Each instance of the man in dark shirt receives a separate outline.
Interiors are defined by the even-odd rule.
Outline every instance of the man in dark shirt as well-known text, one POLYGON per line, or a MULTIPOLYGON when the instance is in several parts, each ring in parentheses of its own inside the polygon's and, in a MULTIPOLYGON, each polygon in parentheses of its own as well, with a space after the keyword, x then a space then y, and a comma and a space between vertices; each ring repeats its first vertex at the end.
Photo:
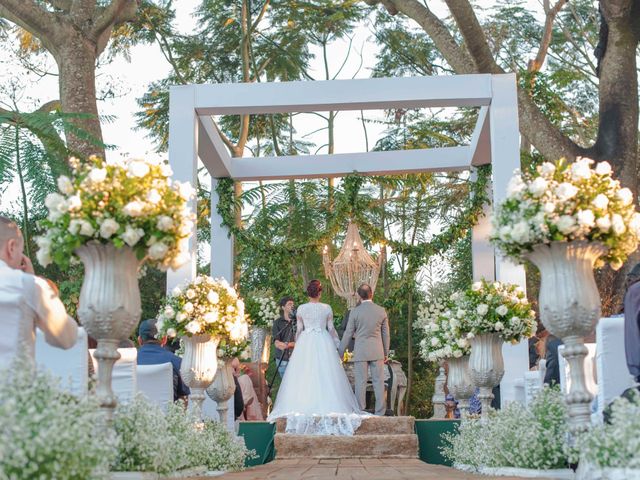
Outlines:
POLYGON ((284 297, 279 301, 280 311, 280 317, 274 321, 272 329, 272 337, 275 347, 275 360, 278 367, 278 372, 282 378, 284 375, 290 356, 295 344, 295 330, 293 321, 294 317, 293 311, 294 307, 294 300, 290 297, 284 297))
POLYGON ((624 339, 626 360, 629 372, 636 380, 636 382, 640 382, 640 264, 636 264, 627 275, 626 284, 626 291, 624 299, 624 339))
POLYGON ((167 340, 166 336, 160 339, 155 338, 157 337, 156 319, 149 319, 141 322, 139 328, 138 341, 141 346, 138 351, 137 362, 138 365, 154 365, 166 363, 171 363, 173 368, 173 379, 174 401, 189 395, 190 391, 183 382, 180 376, 180 371, 181 359, 163 347, 167 340))
POLYGON ((559 353, 557 348, 564 343, 560 339, 552 335, 547 336, 546 351, 546 371, 544 381, 545 384, 551 385, 555 384, 560 385, 559 353))

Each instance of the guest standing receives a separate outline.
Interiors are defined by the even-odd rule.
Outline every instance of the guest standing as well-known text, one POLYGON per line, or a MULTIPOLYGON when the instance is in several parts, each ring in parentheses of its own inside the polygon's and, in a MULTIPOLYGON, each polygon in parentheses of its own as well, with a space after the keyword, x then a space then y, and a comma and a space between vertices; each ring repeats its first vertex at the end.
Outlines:
POLYGON ((626 361, 630 374, 635 378, 636 382, 640 382, 640 264, 636 264, 632 269, 627 276, 626 283, 626 291, 624 299, 624 337, 626 361))
POLYGON ((275 361, 278 368, 278 372, 281 378, 283 377, 289 362, 290 356, 295 345, 295 329, 292 321, 294 317, 294 302, 291 297, 285 296, 279 301, 280 313, 280 317, 274 321, 272 329, 272 336, 275 347, 275 361))
POLYGON ((167 338, 166 336, 159 339, 156 338, 158 334, 155 318, 141 321, 138 332, 138 341, 141 346, 138 351, 137 362, 138 365, 154 365, 166 363, 171 363, 173 371, 173 383, 174 401, 189 395, 189 389, 182 380, 180 375, 181 359, 170 351, 164 348, 167 338))
POLYGON ((16 223, 0 215, 0 368, 7 367, 20 355, 33 361, 35 357, 35 328, 37 327, 44 332, 47 343, 63 349, 71 348, 77 340, 77 323, 67 315, 65 307, 59 298, 57 289, 53 283, 43 278, 36 276, 30 259, 23 254, 24 240, 21 232, 16 223))

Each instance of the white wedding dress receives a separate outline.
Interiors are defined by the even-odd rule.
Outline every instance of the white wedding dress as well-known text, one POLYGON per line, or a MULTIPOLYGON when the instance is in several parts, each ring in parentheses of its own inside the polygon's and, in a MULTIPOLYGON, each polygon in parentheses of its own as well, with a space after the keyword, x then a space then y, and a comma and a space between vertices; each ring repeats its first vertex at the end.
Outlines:
POLYGON ((330 306, 322 303, 307 303, 300 306, 297 311, 297 326, 296 343, 279 390, 274 407, 267 420, 272 422, 279 418, 286 417, 287 421, 286 433, 314 435, 353 435, 355 430, 359 427, 363 418, 370 415, 361 411, 356 398, 342 366, 337 350, 339 346, 339 339, 333 324, 333 314, 330 306))

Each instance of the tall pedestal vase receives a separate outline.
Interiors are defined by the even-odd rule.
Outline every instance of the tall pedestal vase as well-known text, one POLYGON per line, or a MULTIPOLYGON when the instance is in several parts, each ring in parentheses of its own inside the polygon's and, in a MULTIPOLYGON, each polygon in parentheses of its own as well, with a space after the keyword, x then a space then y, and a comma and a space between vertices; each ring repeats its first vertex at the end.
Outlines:
POLYGON ((75 252, 84 264, 85 273, 79 299, 78 317, 88 334, 96 340, 98 344, 94 356, 98 364, 98 378, 96 390, 97 397, 108 421, 112 419, 114 409, 116 405, 116 398, 112 389, 112 372, 114 364, 120 357, 117 348, 120 341, 129 337, 139 321, 141 313, 140 295, 137 276, 139 263, 133 250, 128 246, 117 248, 111 244, 101 244, 97 242, 90 242, 78 248, 75 252))
POLYGON ((271 333, 268 328, 252 326, 250 330, 251 348, 251 361, 255 363, 268 363, 270 358, 271 333))
POLYGON ((208 387, 207 392, 210 398, 217 402, 217 409, 219 416, 219 420, 222 425, 227 426, 227 420, 228 402, 234 394, 235 390, 235 383, 233 375, 233 369, 231 365, 231 359, 225 359, 219 368, 212 384, 208 387))
POLYGON ((470 339, 471 351, 469 362, 471 377, 473 384, 479 388, 478 398, 481 402, 482 408, 481 416, 484 421, 488 418, 488 414, 491 403, 494 397, 492 390, 495 386, 499 384, 504 374, 504 365, 502 351, 503 340, 495 333, 476 335, 474 338, 470 339))
POLYGON ((198 419, 202 419, 202 404, 205 398, 205 390, 213 381, 216 373, 218 364, 217 359, 217 349, 219 342, 219 338, 208 335, 183 336, 185 347, 185 352, 183 356, 180 371, 181 378, 190 389, 189 401, 193 413, 198 419))
POLYGON ((439 367, 438 375, 435 380, 434 390, 434 394, 432 397, 433 413, 432 418, 445 418, 446 412, 445 405, 446 395, 445 397, 444 387, 447 382, 447 378, 445 374, 445 370, 441 363, 439 367))
POLYGON ((470 375, 469 356, 463 356, 459 358, 448 358, 448 372, 447 383, 449 391, 458 402, 458 406, 462 412, 468 413, 469 407, 469 400, 474 391, 474 386, 470 375))
POLYGON ((562 340, 565 346, 564 355, 570 367, 571 386, 566 398, 569 410, 571 430, 575 432, 587 430, 590 423, 590 406, 592 397, 586 387, 584 363, 588 351, 584 343, 584 337, 592 332, 601 314, 601 302, 593 272, 594 264, 599 257, 606 253, 607 248, 599 242, 575 241, 577 242, 553 242, 548 245, 538 245, 527 255, 528 259, 538 267, 541 275, 539 302, 541 320, 548 331, 562 340))

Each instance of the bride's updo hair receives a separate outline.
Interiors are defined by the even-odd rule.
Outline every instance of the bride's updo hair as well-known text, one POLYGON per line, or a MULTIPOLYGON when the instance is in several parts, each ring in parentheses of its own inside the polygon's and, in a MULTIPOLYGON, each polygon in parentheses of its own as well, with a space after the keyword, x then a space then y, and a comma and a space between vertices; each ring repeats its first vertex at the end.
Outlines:
POLYGON ((311 298, 317 298, 320 294, 322 291, 322 286, 319 280, 315 279, 311 281, 310 281, 307 287, 307 295, 311 298))

